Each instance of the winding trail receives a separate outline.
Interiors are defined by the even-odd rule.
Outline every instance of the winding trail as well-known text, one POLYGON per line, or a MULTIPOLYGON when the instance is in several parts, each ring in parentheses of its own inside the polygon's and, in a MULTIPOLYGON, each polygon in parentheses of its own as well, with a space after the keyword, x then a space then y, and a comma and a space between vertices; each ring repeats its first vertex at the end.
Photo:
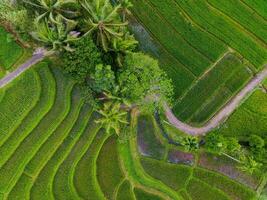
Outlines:
POLYGON ((165 103, 165 114, 168 120, 173 126, 182 131, 188 134, 197 136, 198 135, 205 135, 205 134, 218 126, 227 119, 230 115, 250 93, 266 78, 267 78, 267 65, 265 65, 264 69, 255 76, 243 89, 224 106, 216 115, 203 126, 201 127, 193 127, 183 122, 176 118, 169 106, 165 103))
POLYGON ((39 61, 43 60, 47 53, 45 49, 41 48, 39 48, 35 50, 31 58, 17 68, 17 69, 3 77, 4 78, 0 79, 0 88, 4 87, 5 86, 12 81, 21 74, 32 66, 39 62, 39 61))
MULTIPOLYGON (((173 126, 182 131, 188 134, 193 135, 204 135, 208 132, 215 128, 227 119, 232 112, 239 106, 243 99, 255 89, 267 76, 267 65, 265 65, 264 69, 255 76, 243 89, 224 106, 217 114, 202 127, 193 127, 183 122, 176 118, 171 109, 166 103, 165 106, 165 114, 168 120, 173 126)), ((48 54, 46 50, 42 48, 37 48, 30 59, 20 66, 14 71, 10 73, 0 80, 0 89, 6 85, 12 81, 21 74, 32 66, 44 59, 48 54)))

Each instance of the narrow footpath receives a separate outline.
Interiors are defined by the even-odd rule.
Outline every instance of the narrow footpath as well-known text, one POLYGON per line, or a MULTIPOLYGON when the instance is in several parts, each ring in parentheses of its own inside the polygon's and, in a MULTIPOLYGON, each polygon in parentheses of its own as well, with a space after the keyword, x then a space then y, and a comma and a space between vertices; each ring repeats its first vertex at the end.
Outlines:
POLYGON ((242 102, 250 93, 252 93, 255 88, 266 78, 267 78, 267 65, 265 65, 264 69, 255 76, 243 89, 224 106, 216 115, 203 126, 201 127, 193 127, 177 119, 168 105, 165 105, 165 114, 168 120, 173 126, 182 131, 188 134, 197 136, 198 135, 204 135, 224 122, 233 112, 242 102))
POLYGON ((12 81, 21 74, 32 66, 44 59, 44 58, 46 55, 46 50, 41 48, 37 48, 39 49, 36 49, 31 58, 17 68, 17 69, 3 77, 4 78, 0 79, 0 88, 2 88, 12 81))
MULTIPOLYGON (((193 127, 183 122, 176 118, 169 106, 165 103, 165 114, 168 120, 173 126, 182 131, 188 134, 193 135, 204 135, 224 122, 233 112, 250 93, 267 77, 267 65, 265 65, 264 69, 255 76, 243 89, 224 106, 217 114, 202 127, 193 127)), ((47 50, 40 48, 35 51, 30 59, 20 66, 14 71, 10 73, 1 79, 0 80, 0 88, 2 88, 11 82, 25 71, 34 65, 42 60, 47 56, 47 50)))

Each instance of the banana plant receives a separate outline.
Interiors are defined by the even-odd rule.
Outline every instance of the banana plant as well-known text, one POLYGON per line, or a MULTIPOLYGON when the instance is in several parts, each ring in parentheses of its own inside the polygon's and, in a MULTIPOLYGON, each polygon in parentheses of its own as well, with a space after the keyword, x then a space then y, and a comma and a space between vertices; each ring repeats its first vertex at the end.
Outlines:
POLYGON ((124 33, 123 34, 122 28, 126 26, 129 23, 125 22, 121 22, 121 20, 119 14, 119 10, 121 9, 121 5, 120 4, 113 7, 110 3, 109 0, 82 0, 81 4, 86 14, 85 25, 86 25, 85 29, 86 33, 84 34, 85 36, 92 33, 92 32, 96 32, 97 34, 97 43, 102 46, 104 51, 108 51, 109 47, 109 45, 111 42, 113 38, 119 38, 123 37, 124 33))
POLYGON ((56 23, 57 23, 56 17, 59 16, 65 19, 66 20, 72 20, 70 19, 78 15, 78 12, 73 10, 69 10, 68 5, 73 5, 77 4, 77 0, 36 0, 36 3, 30 0, 21 0, 25 3, 30 5, 34 8, 39 10, 40 13, 38 13, 37 21, 39 21, 45 18, 48 18, 51 22, 56 23))
POLYGON ((51 47, 51 51, 62 50, 71 51, 75 50, 70 47, 70 43, 74 41, 79 39, 79 37, 78 37, 80 33, 73 30, 76 25, 77 24, 72 21, 68 21, 64 20, 65 19, 60 16, 55 17, 56 23, 54 24, 50 23, 47 19, 40 21, 37 18, 34 23, 35 27, 35 32, 32 33, 33 38, 45 44, 46 46, 51 47))

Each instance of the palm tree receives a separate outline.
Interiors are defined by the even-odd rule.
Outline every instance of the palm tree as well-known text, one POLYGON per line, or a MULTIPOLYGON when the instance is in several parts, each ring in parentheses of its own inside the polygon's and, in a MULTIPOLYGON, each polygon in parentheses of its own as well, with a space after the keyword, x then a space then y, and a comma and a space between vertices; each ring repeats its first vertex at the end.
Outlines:
POLYGON ((127 32, 124 36, 123 38, 114 38, 112 42, 112 52, 113 50, 116 54, 116 60, 118 64, 120 67, 123 66, 123 58, 125 55, 126 54, 133 51, 136 47, 138 43, 137 39, 136 41, 133 35, 129 34, 129 32, 127 32))
POLYGON ((198 149, 199 147, 199 142, 197 137, 190 136, 186 136, 185 138, 184 136, 181 142, 181 144, 185 149, 187 151, 194 151, 198 149))
POLYGON ((121 104, 118 102, 113 103, 111 102, 107 102, 106 104, 105 102, 103 109, 96 111, 101 114, 102 118, 96 120, 96 123, 100 123, 105 129, 109 134, 113 132, 115 132, 120 137, 122 126, 128 124, 128 123, 126 120, 126 118, 127 112, 123 111, 120 110, 121 104))
POLYGON ((119 0, 120 6, 121 4, 121 9, 120 9, 122 16, 122 20, 125 21, 126 19, 126 15, 132 14, 130 13, 132 12, 128 9, 134 6, 133 5, 130 1, 131 0, 119 0))
POLYGON ((118 13, 121 6, 120 4, 114 7, 110 4, 109 0, 83 0, 81 4, 85 11, 87 15, 87 19, 85 21, 86 27, 86 31, 85 36, 93 32, 97 32, 97 43, 103 47, 104 51, 108 51, 108 47, 113 38, 119 38, 123 36, 124 34, 122 30, 122 27, 124 27, 129 23, 125 22, 121 22, 120 18, 118 13))
POLYGON ((37 21, 41 21, 40 20, 45 18, 49 18, 50 21, 54 23, 57 23, 56 16, 60 15, 60 16, 66 20, 70 20, 69 17, 71 18, 77 16, 77 11, 73 11, 69 9, 66 8, 68 4, 69 5, 74 5, 78 2, 75 0, 36 0, 36 3, 30 0, 23 0, 23 2, 32 6, 36 9, 40 10, 41 13, 38 14, 41 14, 37 17, 37 21))
POLYGON ((79 32, 73 31, 72 31, 76 24, 70 21, 65 21, 61 16, 57 16, 55 19, 57 23, 53 24, 49 23, 47 19, 46 19, 42 21, 35 20, 35 32, 32 33, 33 38, 41 42, 45 43, 46 46, 52 47, 52 51, 65 49, 67 51, 72 51, 74 50, 70 47, 70 43, 76 40, 78 40, 79 32))

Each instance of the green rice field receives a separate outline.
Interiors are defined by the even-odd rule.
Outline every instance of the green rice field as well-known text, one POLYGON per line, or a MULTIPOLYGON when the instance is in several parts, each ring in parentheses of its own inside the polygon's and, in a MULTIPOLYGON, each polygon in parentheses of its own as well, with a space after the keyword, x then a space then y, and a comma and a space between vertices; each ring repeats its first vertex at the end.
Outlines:
POLYGON ((154 50, 145 46, 144 49, 159 59, 162 67, 173 80, 175 92, 175 98, 173 110, 175 115, 181 120, 196 126, 202 125, 212 117, 253 77, 253 74, 261 70, 267 61, 267 28, 267 24, 264 9, 267 6, 265 1, 258 2, 245 0, 239 1, 227 0, 222 3, 215 0, 167 0, 163 1, 153 0, 133 0, 134 6, 132 10, 136 21, 132 23, 134 27, 140 26, 145 29, 142 31, 133 28, 137 37, 147 31, 151 40, 155 45, 154 50))

